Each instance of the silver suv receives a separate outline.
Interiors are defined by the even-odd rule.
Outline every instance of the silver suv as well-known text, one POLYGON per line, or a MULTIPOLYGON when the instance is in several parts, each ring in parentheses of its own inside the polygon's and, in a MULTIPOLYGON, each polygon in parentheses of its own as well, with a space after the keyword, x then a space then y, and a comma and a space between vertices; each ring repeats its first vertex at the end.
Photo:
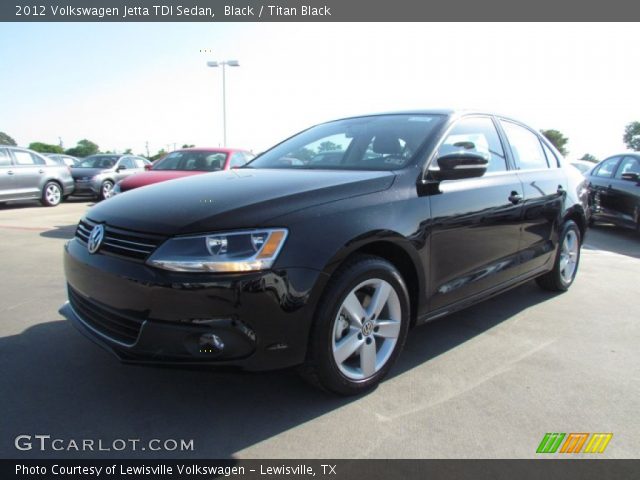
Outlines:
POLYGON ((72 168, 71 170, 75 183, 75 191, 74 195, 87 195, 101 199, 105 199, 110 198, 113 194, 113 188, 116 183, 128 176, 137 173, 143 172, 146 166, 151 166, 151 162, 144 158, 132 155, 112 154, 97 154, 85 158, 72 168))
POLYGON ((34 151, 24 148, 0 145, 0 202, 15 200, 39 199, 44 206, 56 206, 74 191, 74 182, 69 167, 58 164, 34 151))

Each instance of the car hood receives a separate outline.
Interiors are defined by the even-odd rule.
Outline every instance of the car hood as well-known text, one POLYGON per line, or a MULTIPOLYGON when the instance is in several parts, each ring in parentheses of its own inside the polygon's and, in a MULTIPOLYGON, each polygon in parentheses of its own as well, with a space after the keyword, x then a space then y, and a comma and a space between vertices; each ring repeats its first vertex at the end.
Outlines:
POLYGON ((72 175, 74 179, 84 178, 86 177, 90 178, 96 175, 104 173, 110 170, 109 169, 97 168, 73 168, 73 166, 70 170, 72 175))
POLYGON ((86 215, 91 220, 130 230, 167 235, 177 235, 262 226, 269 220, 294 211, 329 202, 385 190, 391 186, 395 177, 392 172, 354 171, 337 171, 269 169, 240 169, 192 176, 133 190, 100 203, 89 210, 86 215))
POLYGON ((120 182, 120 187, 122 191, 126 191, 132 189, 160 182, 189 176, 199 174, 205 174, 211 172, 201 171, 167 170, 152 170, 150 171, 144 172, 129 176, 120 182))

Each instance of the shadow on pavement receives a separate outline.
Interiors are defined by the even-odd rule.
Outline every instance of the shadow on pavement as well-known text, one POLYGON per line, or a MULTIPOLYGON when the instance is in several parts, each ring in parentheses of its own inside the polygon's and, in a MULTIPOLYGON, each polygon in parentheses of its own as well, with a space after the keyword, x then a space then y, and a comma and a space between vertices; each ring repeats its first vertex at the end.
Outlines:
MULTIPOLYGON (((20 200, 0 202, 0 210, 12 210, 30 208, 40 208, 45 210, 58 208, 56 207, 51 207, 43 206, 37 198, 33 200, 20 200)), ((96 204, 93 199, 86 197, 70 197, 62 201, 62 203, 69 203, 73 204, 78 203, 86 203, 88 208, 96 204)))
POLYGON ((611 252, 636 258, 640 258, 640 232, 610 224, 596 223, 587 232, 583 248, 589 250, 599 250, 611 252))
MULTIPOLYGON (((99 453, 16 451, 13 442, 18 434, 48 434, 55 438, 72 439, 93 438, 111 442, 115 439, 194 439, 194 452, 171 452, 172 458, 227 458, 246 448, 354 402, 357 398, 340 398, 318 391, 301 380, 293 370, 259 373, 197 369, 158 368, 123 365, 82 336, 68 322, 57 320, 34 326, 17 335, 0 338, 0 382, 4 387, 4 394, 0 396, 2 442, 0 446, 0 457, 18 458, 158 458, 167 456, 167 452, 105 452, 99 453)), ((511 317, 518 312, 553 297, 529 283, 506 294, 441 320, 414 329, 391 376, 402 374, 460 345, 511 317)), ((287 459, 288 453, 283 450, 280 455, 287 459)))
POLYGON ((66 239, 70 239, 74 237, 77 224, 71 224, 73 225, 55 226, 54 228, 40 233, 40 236, 45 238, 66 239))

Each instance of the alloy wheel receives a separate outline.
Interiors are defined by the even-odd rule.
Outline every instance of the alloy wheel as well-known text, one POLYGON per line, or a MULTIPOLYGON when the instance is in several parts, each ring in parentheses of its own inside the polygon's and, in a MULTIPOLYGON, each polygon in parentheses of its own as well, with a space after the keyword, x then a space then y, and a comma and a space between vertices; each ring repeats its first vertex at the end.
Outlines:
POLYGON ((334 321, 332 336, 332 351, 335 364, 343 375, 352 380, 363 380, 372 376, 386 364, 394 350, 401 330, 402 309, 398 295, 390 283, 382 279, 374 278, 365 281, 353 288, 345 298, 334 321))
POLYGON ((560 256, 560 262, 559 266, 560 274, 564 282, 569 283, 572 281, 578 262, 579 250, 578 239, 575 231, 569 230, 566 234, 562 244, 560 256))
POLYGON ((45 191, 45 197, 47 201, 50 205, 55 205, 59 203, 61 199, 61 192, 59 187, 55 184, 51 183, 47 187, 45 191))

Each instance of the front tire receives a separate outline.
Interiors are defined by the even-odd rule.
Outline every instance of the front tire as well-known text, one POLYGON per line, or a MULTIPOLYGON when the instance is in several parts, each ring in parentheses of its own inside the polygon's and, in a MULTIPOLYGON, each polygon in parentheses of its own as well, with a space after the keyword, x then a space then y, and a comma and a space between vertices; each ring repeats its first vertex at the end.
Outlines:
POLYGON ((563 226, 559 241, 559 246, 553 269, 549 272, 537 278, 536 280, 539 286, 546 290, 560 292, 564 292, 570 287, 574 280, 578 269, 580 258, 581 236, 579 228, 574 221, 568 220, 563 226))
POLYGON ((46 206, 51 207, 59 205, 62 199, 62 190, 59 184, 55 182, 47 182, 44 187, 42 192, 41 201, 42 205, 46 206))
POLYGON ((359 394, 374 388, 386 375, 402 350, 409 329, 410 307, 409 295, 401 274, 390 262, 375 256, 359 255, 349 261, 336 272, 329 287, 319 304, 311 334, 307 360, 302 369, 303 375, 315 385, 331 392, 343 395, 359 394))
POLYGON ((107 180, 102 183, 100 191, 99 199, 101 200, 105 200, 111 198, 113 195, 114 182, 107 180))

